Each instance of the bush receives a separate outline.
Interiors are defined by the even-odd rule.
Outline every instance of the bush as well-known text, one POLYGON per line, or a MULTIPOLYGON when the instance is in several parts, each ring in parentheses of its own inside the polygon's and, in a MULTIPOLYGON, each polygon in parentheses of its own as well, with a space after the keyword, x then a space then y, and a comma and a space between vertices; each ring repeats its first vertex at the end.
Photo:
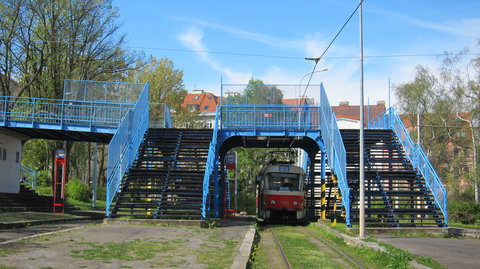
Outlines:
POLYGON ((105 186, 97 185, 97 200, 106 200, 106 188, 105 186))
POLYGON ((47 187, 52 188, 52 185, 51 172, 47 170, 42 170, 37 173, 36 182, 36 187, 47 187))
POLYGON ((449 204, 450 220, 454 222, 459 222, 463 224, 475 224, 480 218, 480 204, 479 204, 472 201, 468 202, 453 202, 449 204))
POLYGON ((250 215, 255 215, 256 213, 256 198, 255 193, 246 191, 239 191, 238 194, 237 200, 238 204, 237 209, 240 212, 244 211, 248 213, 250 215))
POLYGON ((87 202, 91 201, 91 191, 87 185, 82 181, 78 179, 74 178, 69 180, 69 181, 66 185, 66 197, 69 198, 85 202, 87 202))
POLYGON ((48 196, 52 196, 52 187, 50 186, 38 186, 37 185, 36 190, 39 195, 48 196))

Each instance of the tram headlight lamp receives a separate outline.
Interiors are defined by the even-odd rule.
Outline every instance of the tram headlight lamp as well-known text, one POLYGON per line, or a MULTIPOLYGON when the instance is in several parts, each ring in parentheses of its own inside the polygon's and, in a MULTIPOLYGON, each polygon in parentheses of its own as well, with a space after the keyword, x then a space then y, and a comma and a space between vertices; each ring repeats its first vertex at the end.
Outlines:
POLYGON ((293 205, 296 206, 298 205, 298 202, 297 201, 293 201, 293 205))
POLYGON ((275 203, 275 200, 271 200, 270 204, 271 203, 273 205, 275 205, 276 201, 275 203))

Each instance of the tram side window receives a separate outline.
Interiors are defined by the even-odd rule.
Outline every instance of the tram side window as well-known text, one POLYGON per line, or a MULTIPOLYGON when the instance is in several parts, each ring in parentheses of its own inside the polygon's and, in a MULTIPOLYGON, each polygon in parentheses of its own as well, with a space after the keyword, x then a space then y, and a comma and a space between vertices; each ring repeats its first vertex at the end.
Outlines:
POLYGON ((300 184, 299 175, 295 174, 286 174, 272 173, 270 177, 269 184, 269 189, 271 190, 288 191, 299 191, 300 189, 300 184))

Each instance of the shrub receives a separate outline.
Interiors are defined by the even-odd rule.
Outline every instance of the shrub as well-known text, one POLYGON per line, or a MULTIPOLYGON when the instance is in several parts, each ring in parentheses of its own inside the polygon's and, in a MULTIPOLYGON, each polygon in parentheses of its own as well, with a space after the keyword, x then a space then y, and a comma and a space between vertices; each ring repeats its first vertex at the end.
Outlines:
POLYGON ((106 200, 106 187, 101 185, 97 185, 97 200, 106 200))
POLYGON ((449 205, 450 216, 450 220, 456 222, 460 222, 463 224, 475 224, 478 219, 480 219, 480 204, 479 204, 472 201, 468 202, 451 202, 449 205))
POLYGON ((48 196, 52 196, 52 187, 50 186, 38 186, 37 185, 36 190, 40 196, 41 195, 48 196))
POLYGON ((42 170, 37 173, 36 182, 35 186, 36 185, 38 187, 47 187, 52 188, 52 185, 51 172, 47 170, 42 170))
POLYGON ((82 181, 78 179, 74 178, 69 180, 69 181, 66 185, 66 197, 69 198, 85 202, 89 202, 91 199, 91 191, 87 185, 82 181))

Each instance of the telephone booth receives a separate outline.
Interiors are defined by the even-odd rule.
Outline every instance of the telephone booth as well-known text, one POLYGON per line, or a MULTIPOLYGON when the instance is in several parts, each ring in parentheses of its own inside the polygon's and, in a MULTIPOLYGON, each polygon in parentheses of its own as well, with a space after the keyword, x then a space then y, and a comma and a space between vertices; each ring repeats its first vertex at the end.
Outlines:
POLYGON ((54 170, 53 191, 53 214, 64 214, 65 194, 66 169, 66 153, 65 149, 56 149, 55 154, 54 170))

